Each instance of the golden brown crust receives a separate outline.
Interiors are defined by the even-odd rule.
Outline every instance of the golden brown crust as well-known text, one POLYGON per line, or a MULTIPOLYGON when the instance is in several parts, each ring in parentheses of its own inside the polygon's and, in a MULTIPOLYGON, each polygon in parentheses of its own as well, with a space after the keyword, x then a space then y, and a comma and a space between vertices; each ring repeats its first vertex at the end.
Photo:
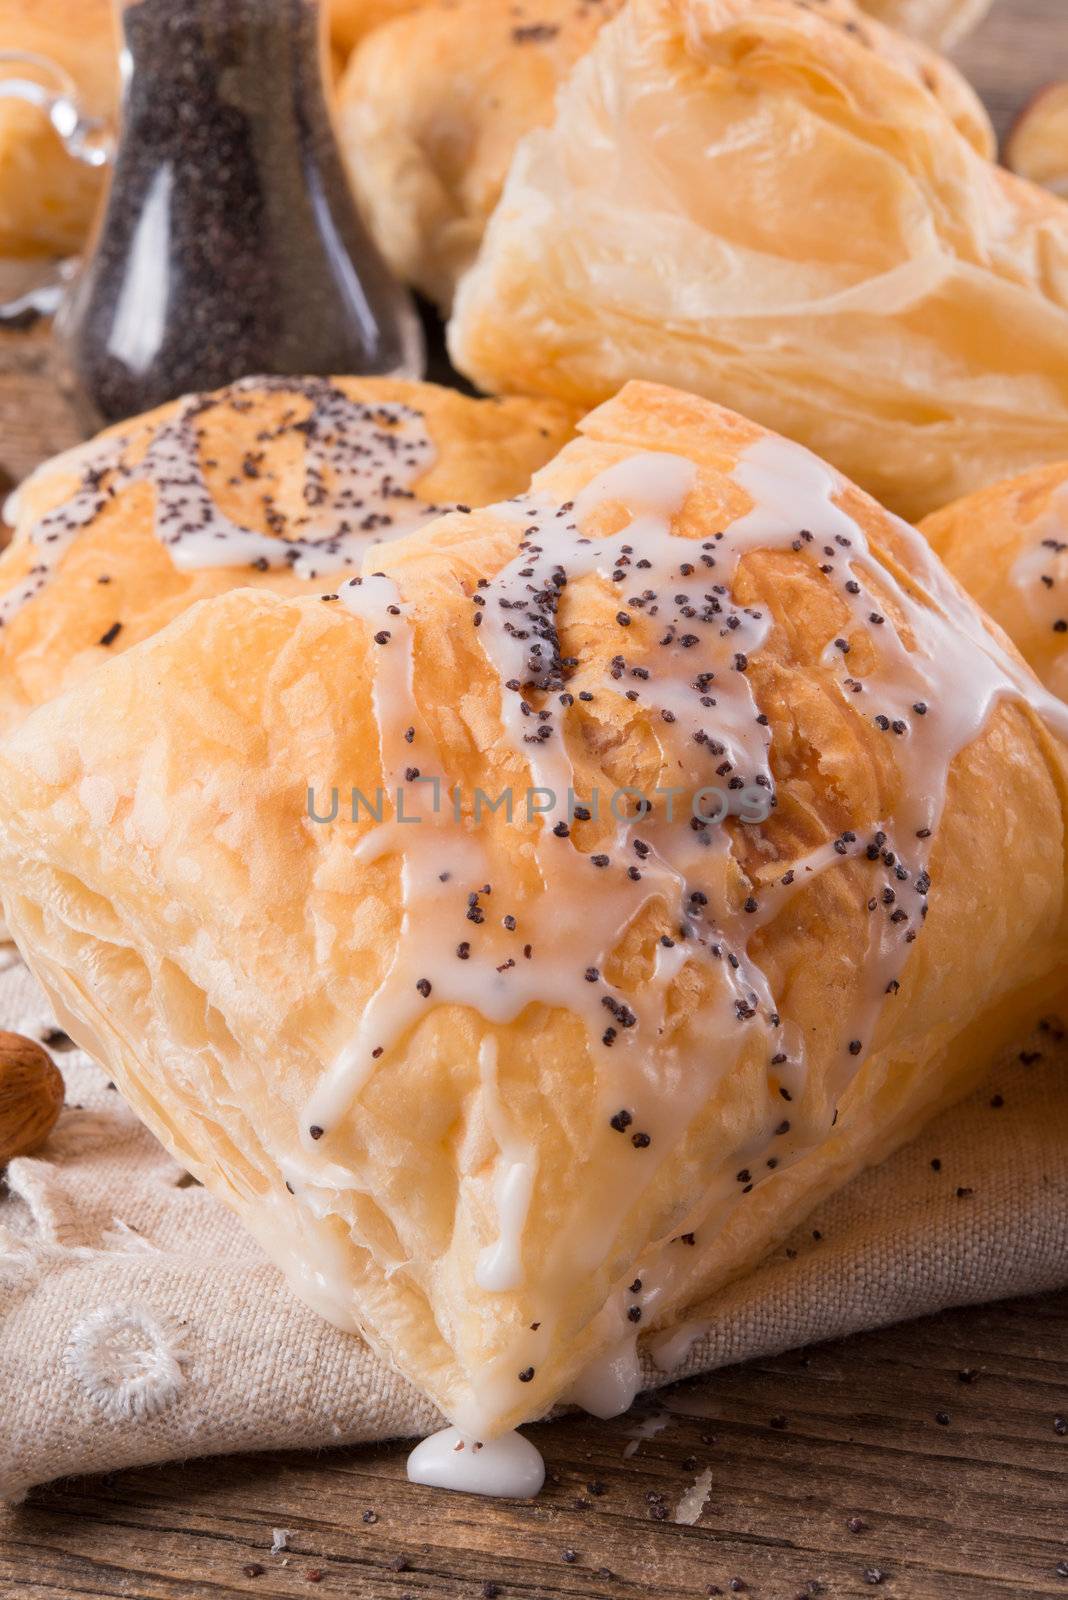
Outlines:
MULTIPOLYGON (((506 692, 473 615, 478 586, 514 561, 529 516, 545 527, 605 470, 649 451, 683 457, 697 475, 671 526, 699 555, 754 502, 735 474, 769 436, 713 403, 636 383, 591 417, 514 510, 453 514, 375 554, 400 596, 395 630, 412 629, 411 707, 379 676, 401 634, 376 644, 375 623, 336 605, 242 589, 206 602, 35 714, 0 748, 0 874, 9 921, 72 1033, 99 1056, 143 1117, 187 1166, 238 1211, 307 1297, 368 1337, 454 1416, 490 1433, 545 1409, 617 1335, 626 1284, 668 1260, 671 1289, 642 1326, 662 1329, 754 1258, 819 1195, 886 1154, 938 1105, 960 1094, 1062 979, 1068 936, 1065 906, 1065 757, 1029 707, 1002 699, 953 761, 931 868, 930 914, 903 970, 901 993, 882 1003, 872 1048, 827 1133, 840 1057, 871 974, 861 954, 872 933, 870 869, 859 855, 815 877, 764 926, 752 945, 785 1016, 808 1042, 808 1078, 786 1111, 818 1134, 811 1153, 758 1182, 747 1210, 736 1174, 783 1113, 761 1033, 707 1024, 726 966, 688 962, 667 990, 666 1040, 645 1045, 638 1112, 657 1135, 644 1153, 608 1123, 616 1058, 597 1051, 565 984, 509 1017, 494 1013, 492 964, 478 1002, 450 999, 451 922, 424 1010, 398 1032, 323 1138, 301 1122, 397 962, 409 1005, 428 924, 405 917, 400 864, 420 830, 308 821, 306 785, 353 784, 374 795, 399 706, 464 791, 526 783, 535 757, 501 724, 506 692), (487 1067, 516 1139, 536 1157, 533 1202, 522 1220, 523 1282, 501 1293, 477 1287, 477 1263, 493 1233, 500 1162, 487 1067), (541 1323, 529 1384, 515 1356, 541 1323), (573 1270, 562 1282, 554 1264, 563 1245, 573 1270)), ((760 827, 732 829, 724 902, 727 925, 812 851, 901 808, 905 791, 924 790, 909 743, 877 728, 866 702, 844 693, 831 641, 846 628, 858 669, 874 673, 889 630, 854 622, 840 581, 790 542, 744 554, 732 586, 736 603, 773 619, 749 666, 750 687, 769 722, 777 807, 760 827)), ((653 708, 627 697, 611 670, 622 640, 618 593, 606 577, 571 575, 556 611, 561 655, 576 658, 565 743, 580 782, 651 784, 663 769, 653 708)), ((493 812, 476 835, 492 890, 485 919, 464 919, 467 877, 456 876, 459 936, 506 948, 500 912, 541 928, 529 965, 575 956, 573 918, 596 926, 614 889, 591 862, 606 826, 577 822, 547 906, 539 886, 539 825, 493 812)), ((843 484, 836 499, 872 552, 865 570, 894 631, 915 648, 934 617, 916 539, 858 490, 843 484)), ((655 906, 623 933, 603 964, 618 992, 648 1004, 657 941, 678 926, 655 906)), ((662 625, 636 611, 625 644, 631 665, 663 666, 662 625)), ((611 539, 628 523, 611 493, 584 515, 587 536, 611 539)), ((428 858, 435 884, 461 847, 449 826, 428 858)), ((971 693, 970 671, 927 711, 952 718, 971 693)), ((813 523, 817 540, 838 525, 831 510, 813 523)))
MULTIPOLYGON (((151 635, 195 602, 245 585, 291 594, 322 593, 329 580, 299 577, 289 570, 256 571, 247 561, 236 567, 180 569, 154 532, 155 492, 147 482, 126 485, 68 547, 46 587, 0 629, 0 731, 116 653, 151 635)), ((355 403, 408 405, 423 415, 436 457, 413 486, 421 499, 442 504, 492 501, 512 495, 571 434, 573 413, 549 401, 474 401, 451 389, 401 380, 338 378, 337 387, 355 403)), ((305 440, 293 423, 308 415, 309 401, 299 394, 244 387, 228 402, 204 413, 200 455, 208 485, 221 510, 238 523, 271 534, 267 494, 275 510, 294 518, 305 511, 305 440), (288 419, 282 435, 265 444, 259 435, 276 430, 288 419)), ((76 451, 42 467, 20 489, 14 538, 0 557, 0 606, 40 558, 29 532, 41 516, 66 503, 81 481, 86 452, 76 451)), ((108 430, 100 439, 127 439, 123 461, 135 462, 182 402, 175 402, 108 430)))

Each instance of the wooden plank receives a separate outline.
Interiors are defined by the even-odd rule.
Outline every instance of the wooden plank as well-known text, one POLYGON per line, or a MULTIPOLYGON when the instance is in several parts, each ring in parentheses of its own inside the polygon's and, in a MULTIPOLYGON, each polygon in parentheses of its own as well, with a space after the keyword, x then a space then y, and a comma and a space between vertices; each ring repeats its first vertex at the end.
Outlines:
POLYGON ((1068 1298, 1065 1294, 958 1312, 710 1375, 647 1398, 627 1417, 607 1424, 576 1416, 530 1430, 549 1462, 550 1481, 537 1502, 491 1502, 414 1487, 405 1481, 403 1445, 309 1454, 278 1453, 159 1467, 51 1486, 0 1518, 0 1595, 45 1600, 72 1595, 178 1600, 342 1594, 384 1600, 471 1600, 498 1587, 502 1600, 613 1600, 642 1594, 669 1600, 738 1593, 756 1600, 877 1595, 922 1600, 1064 1600, 1068 1585, 1056 1567, 1068 1559, 1068 1428, 1055 1420, 1068 1409, 1068 1298), (672 1521, 679 1499, 706 1466, 712 1470, 709 1500, 695 1527, 672 1521), (271 1556, 272 1529, 291 1529, 289 1552, 271 1556), (664 1428, 636 1441, 635 1429, 650 1417, 664 1428))

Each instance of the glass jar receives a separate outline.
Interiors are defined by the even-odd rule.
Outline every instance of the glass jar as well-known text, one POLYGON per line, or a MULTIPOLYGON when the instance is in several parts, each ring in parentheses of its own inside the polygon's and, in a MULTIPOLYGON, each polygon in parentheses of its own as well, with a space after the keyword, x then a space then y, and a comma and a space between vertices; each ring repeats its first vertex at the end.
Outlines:
MULTIPOLYGON (((327 105, 325 17, 318 0, 115 0, 121 40, 122 103, 110 185, 82 265, 57 317, 62 373, 89 427, 109 423, 189 391, 212 388, 249 374, 388 374, 420 377, 424 359, 420 329, 408 295, 391 277, 356 210, 327 105)), ((78 127, 81 147, 100 160, 100 135, 88 140, 75 107, 45 103, 56 126, 78 127)))

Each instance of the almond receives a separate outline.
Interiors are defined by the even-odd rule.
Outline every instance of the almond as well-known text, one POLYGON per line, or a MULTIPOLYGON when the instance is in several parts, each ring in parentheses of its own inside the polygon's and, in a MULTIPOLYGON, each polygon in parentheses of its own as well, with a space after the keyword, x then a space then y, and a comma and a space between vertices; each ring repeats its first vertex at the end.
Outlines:
POLYGON ((0 1031, 0 1168, 18 1156, 33 1152, 44 1144, 56 1122, 64 1101, 64 1083, 60 1073, 46 1050, 32 1039, 10 1032, 0 1031))

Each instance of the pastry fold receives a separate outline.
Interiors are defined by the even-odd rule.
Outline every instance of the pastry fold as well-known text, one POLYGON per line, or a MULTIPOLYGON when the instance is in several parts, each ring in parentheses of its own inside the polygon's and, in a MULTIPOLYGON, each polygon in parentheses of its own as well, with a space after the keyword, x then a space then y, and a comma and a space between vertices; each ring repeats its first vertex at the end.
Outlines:
MULTIPOLYGON (((490 215, 498 201, 518 142, 532 129, 551 123, 557 89, 619 8, 622 0, 599 0, 590 6, 571 0, 543 0, 528 9, 503 6, 496 0, 460 0, 449 4, 425 4, 366 38, 352 58, 338 89, 339 125, 355 189, 381 249, 395 270, 447 308, 461 275, 474 259, 490 215)), ((822 9, 833 29, 848 28, 942 103, 950 120, 984 155, 995 149, 989 121, 976 96, 952 66, 928 50, 871 22, 848 0, 828 0, 822 9)), ((608 128, 608 137, 620 141, 619 161, 629 165, 626 126, 608 128)), ((692 148, 683 132, 678 159, 692 160, 692 148)), ((581 144, 573 149, 574 160, 581 163, 587 151, 581 144)), ((675 136, 670 120, 657 141, 675 136)))
POLYGON ((391 379, 267 379, 250 379, 214 394, 189 397, 113 427, 95 440, 45 464, 22 485, 8 514, 15 524, 13 540, 0 557, 0 731, 114 654, 149 636, 195 602, 244 584, 290 594, 321 593, 326 573, 360 560, 364 548, 432 517, 442 505, 484 503, 513 493, 570 437, 574 415, 567 407, 545 400, 478 401, 438 386, 391 379), (167 503, 175 499, 174 451, 180 462, 179 480, 196 477, 225 537, 197 549, 172 539, 183 518, 168 520, 167 503), (317 553, 292 540, 320 540, 317 553), (226 523, 248 531, 244 542, 226 523))
POLYGON ((362 576, 319 600, 241 589, 204 602, 31 715, 0 747, 0 877, 9 924, 64 1022, 182 1163, 240 1214, 301 1295, 342 1326, 360 1330, 475 1440, 490 1437, 572 1395, 602 1415, 626 1406, 638 1381, 637 1341, 655 1349, 720 1284, 757 1258, 821 1196, 888 1152, 968 1086, 1057 990, 1065 960, 1065 759, 1055 705, 913 532, 801 448, 699 397, 631 383, 512 501, 442 519, 367 556, 362 576))
POLYGON ((955 127, 944 106, 895 61, 816 9, 784 0, 632 0, 583 58, 560 93, 555 121, 522 141, 478 258, 460 288, 449 343, 458 366, 489 390, 552 393, 586 404, 606 397, 627 377, 657 379, 710 395, 815 448, 886 504, 915 517, 977 487, 1063 454, 1068 420, 1068 205, 985 161, 955 127))
POLYGON ((993 485, 946 506, 923 520, 921 530, 958 581, 1005 631, 1039 678, 1058 696, 1068 700, 1068 461, 1061 461, 993 485))

